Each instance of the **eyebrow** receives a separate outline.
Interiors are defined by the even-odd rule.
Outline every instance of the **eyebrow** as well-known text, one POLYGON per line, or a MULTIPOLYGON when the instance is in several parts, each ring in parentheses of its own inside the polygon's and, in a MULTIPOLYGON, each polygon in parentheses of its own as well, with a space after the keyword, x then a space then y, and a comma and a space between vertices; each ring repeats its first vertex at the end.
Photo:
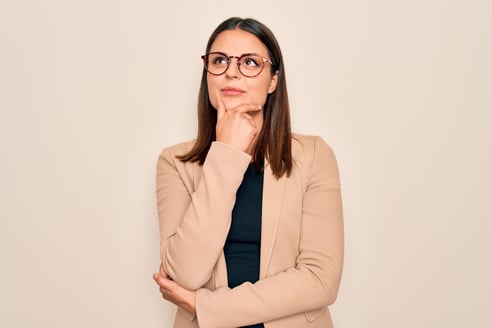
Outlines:
POLYGON ((259 56, 263 58, 265 58, 271 61, 272 60, 268 57, 270 56, 263 55, 259 53, 255 52, 249 52, 243 53, 239 55, 231 55, 226 52, 222 51, 211 51, 208 53, 221 53, 227 56, 228 57, 241 57, 245 55, 255 55, 259 56))

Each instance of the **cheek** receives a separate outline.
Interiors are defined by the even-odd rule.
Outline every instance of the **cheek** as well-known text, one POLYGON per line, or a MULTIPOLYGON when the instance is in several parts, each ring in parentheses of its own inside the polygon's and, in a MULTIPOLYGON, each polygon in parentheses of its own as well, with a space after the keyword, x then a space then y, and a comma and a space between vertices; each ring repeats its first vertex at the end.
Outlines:
POLYGON ((261 81, 261 83, 258 83, 253 86, 251 86, 250 91, 250 99, 249 99, 252 103, 264 105, 268 95, 269 83, 269 81, 261 81))
POLYGON ((265 104, 267 96, 267 93, 265 92, 257 92, 259 93, 252 94, 250 97, 249 102, 254 104, 258 104, 263 106, 265 104))

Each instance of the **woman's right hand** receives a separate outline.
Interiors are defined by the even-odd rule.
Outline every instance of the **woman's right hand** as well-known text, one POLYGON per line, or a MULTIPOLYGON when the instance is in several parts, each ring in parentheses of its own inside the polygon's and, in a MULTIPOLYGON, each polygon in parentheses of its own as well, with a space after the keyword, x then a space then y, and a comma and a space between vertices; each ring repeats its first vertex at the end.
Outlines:
POLYGON ((169 301, 182 308, 195 316, 196 311, 195 300, 196 292, 188 290, 180 286, 176 283, 169 277, 162 264, 161 264, 160 268, 159 273, 154 273, 153 277, 155 281, 158 285, 163 298, 169 301))
POLYGON ((252 155, 256 138, 261 129, 261 124, 263 123, 262 110, 262 106, 251 104, 242 104, 230 109, 226 109, 220 97, 218 100, 216 134, 216 140, 234 147, 248 154, 252 155), (259 115, 262 117, 255 117, 259 115))

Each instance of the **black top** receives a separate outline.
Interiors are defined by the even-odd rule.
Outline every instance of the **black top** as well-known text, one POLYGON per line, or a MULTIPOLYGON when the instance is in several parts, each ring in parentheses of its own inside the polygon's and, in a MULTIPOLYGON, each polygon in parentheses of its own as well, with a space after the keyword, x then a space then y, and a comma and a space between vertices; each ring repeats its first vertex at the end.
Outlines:
MULTIPOLYGON (((263 169, 260 173, 255 171, 254 164, 250 164, 245 174, 242 182, 236 194, 236 201, 233 209, 231 226, 226 241, 224 248, 224 252, 226 261, 228 278, 228 287, 233 288, 247 281, 254 284, 259 278, 260 256, 261 230, 262 200, 263 182, 263 169)), ((253 328, 263 328, 263 324, 252 325, 246 327, 253 328)))

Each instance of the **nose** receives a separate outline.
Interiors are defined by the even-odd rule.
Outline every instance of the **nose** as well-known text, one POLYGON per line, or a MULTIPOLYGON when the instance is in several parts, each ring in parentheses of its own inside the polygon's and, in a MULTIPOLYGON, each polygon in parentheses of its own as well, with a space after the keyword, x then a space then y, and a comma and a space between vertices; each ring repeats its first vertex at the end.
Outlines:
POLYGON ((238 63, 238 58, 231 56, 230 59, 230 63, 225 73, 228 78, 236 79, 240 79, 241 74, 239 70, 238 63))

